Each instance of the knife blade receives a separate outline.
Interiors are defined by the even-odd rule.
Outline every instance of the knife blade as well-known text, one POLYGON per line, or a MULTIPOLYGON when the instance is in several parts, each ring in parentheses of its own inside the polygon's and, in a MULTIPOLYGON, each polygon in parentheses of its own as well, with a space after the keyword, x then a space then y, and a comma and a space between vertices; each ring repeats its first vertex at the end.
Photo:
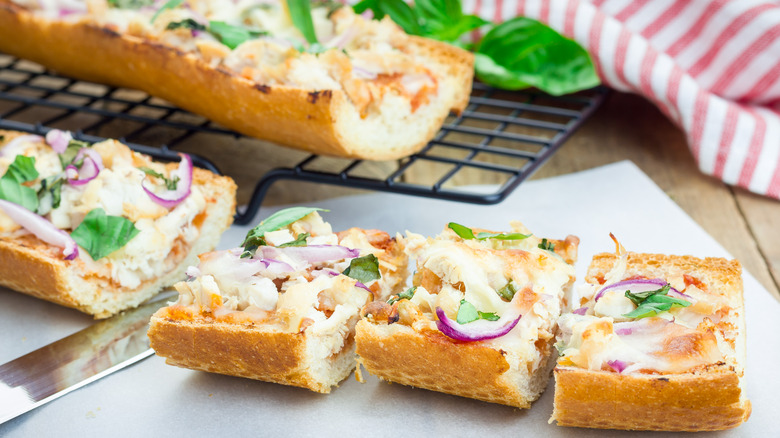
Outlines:
POLYGON ((78 332, 4 364, 0 366, 0 424, 12 419, 48 402, 152 355, 154 351, 150 347, 146 333, 151 315, 176 294, 172 292, 159 295, 148 303, 92 325, 78 332))

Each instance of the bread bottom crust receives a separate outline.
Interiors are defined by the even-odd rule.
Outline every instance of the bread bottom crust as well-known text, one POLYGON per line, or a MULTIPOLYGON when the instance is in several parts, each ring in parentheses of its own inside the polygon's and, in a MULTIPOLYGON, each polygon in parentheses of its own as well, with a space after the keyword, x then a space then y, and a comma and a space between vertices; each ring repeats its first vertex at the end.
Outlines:
POLYGON ((555 390, 554 411, 550 421, 557 421, 558 426, 611 429, 660 431, 712 431, 733 428, 746 421, 751 412, 751 403, 743 398, 738 376, 730 370, 721 370, 705 374, 657 375, 626 375, 604 371, 592 371, 571 367, 557 367, 554 372, 555 378, 555 390))
POLYGON ((367 371, 383 380, 445 393, 522 408, 529 408, 532 402, 538 398, 549 380, 549 364, 554 363, 549 355, 536 372, 525 379, 530 391, 522 391, 516 381, 523 378, 520 370, 511 368, 507 352, 498 350, 479 342, 460 342, 452 340, 441 333, 433 331, 420 333, 400 324, 374 324, 364 319, 357 323, 356 337, 358 361, 367 371))
POLYGON ((163 308, 152 317, 148 334, 152 347, 157 355, 165 358, 167 364, 196 370, 241 377, 305 388, 322 393, 329 393, 331 388, 346 378, 355 367, 354 354, 355 348, 354 337, 350 336, 341 350, 327 359, 326 373, 315 373, 311 367, 324 364, 312 364, 307 355, 307 344, 321 342, 320 338, 308 336, 306 332, 293 333, 265 330, 259 325, 227 322, 179 319, 169 316, 170 308, 163 308))

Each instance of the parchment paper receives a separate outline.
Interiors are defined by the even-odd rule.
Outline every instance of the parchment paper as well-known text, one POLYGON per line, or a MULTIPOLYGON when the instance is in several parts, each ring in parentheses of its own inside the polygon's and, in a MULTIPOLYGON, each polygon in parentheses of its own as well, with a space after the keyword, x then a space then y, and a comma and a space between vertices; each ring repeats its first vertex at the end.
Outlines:
MULTIPOLYGON (((563 428, 547 423, 552 411, 553 383, 529 411, 380 382, 371 375, 363 385, 351 376, 329 395, 315 394, 307 390, 165 366, 163 359, 154 356, 1 425, 0 436, 14 437, 61 436, 405 436, 448 435, 452 436, 611 437, 642 433, 563 428)), ((729 257, 728 253, 696 224, 632 163, 623 162, 591 170, 546 180, 526 182, 503 203, 493 206, 479 206, 386 194, 375 194, 324 201, 315 205, 332 210, 323 216, 338 230, 353 226, 384 229, 391 233, 409 230, 425 234, 436 234, 450 221, 492 229, 506 229, 510 220, 521 219, 536 235, 562 238, 571 233, 581 237, 578 278, 582 278, 592 255, 615 248, 607 234, 613 232, 630 251, 729 257)), ((780 304, 747 272, 745 276, 748 352, 747 394, 754 406, 750 421, 734 430, 702 435, 724 437, 780 437, 780 304)), ((0 288, 0 364, 90 325, 91 317, 0 288)), ((221 249, 238 245, 249 227, 234 227, 222 238, 221 249)), ((262 218, 273 210, 263 209, 262 218)))

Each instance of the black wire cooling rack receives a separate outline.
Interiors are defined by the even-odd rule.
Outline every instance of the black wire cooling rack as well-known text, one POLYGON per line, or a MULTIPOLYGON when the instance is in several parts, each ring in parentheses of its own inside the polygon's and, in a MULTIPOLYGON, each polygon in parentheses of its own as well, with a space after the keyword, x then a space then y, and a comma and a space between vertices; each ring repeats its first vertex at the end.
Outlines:
POLYGON ((232 166, 228 158, 239 148, 257 148, 258 158, 250 163, 231 163, 252 166, 252 174, 259 176, 246 208, 236 215, 236 224, 247 224, 254 217, 270 187, 279 180, 292 180, 412 195, 480 204, 499 203, 545 162, 600 105, 607 93, 604 87, 562 97, 552 97, 533 91, 509 92, 475 84, 467 109, 460 116, 450 116, 436 137, 419 153, 391 162, 339 159, 300 152, 284 152, 277 146, 245 137, 141 92, 78 81, 57 75, 31 62, 0 54, 0 128, 44 134, 51 128, 72 130, 77 139, 93 142, 108 138, 118 138, 135 150, 162 160, 178 160, 177 150, 188 150, 196 165, 220 173, 216 160, 232 166), (459 179, 466 180, 467 176, 476 176, 477 180, 495 182, 499 187, 490 193, 458 186, 459 179), (206 157, 197 153, 203 143, 226 145, 217 156, 206 157))

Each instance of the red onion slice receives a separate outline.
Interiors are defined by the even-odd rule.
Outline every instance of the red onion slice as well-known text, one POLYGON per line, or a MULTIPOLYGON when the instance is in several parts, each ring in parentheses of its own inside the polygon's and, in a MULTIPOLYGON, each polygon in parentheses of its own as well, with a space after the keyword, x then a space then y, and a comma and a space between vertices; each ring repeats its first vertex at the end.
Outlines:
POLYGON ((56 129, 52 129, 46 134, 45 139, 46 143, 56 152, 59 154, 64 153, 68 145, 73 138, 69 132, 56 129))
POLYGON ((664 327, 672 322, 662 318, 654 317, 652 318, 644 318, 636 321, 618 322, 613 324, 613 330, 616 335, 621 336, 627 336, 650 333, 657 330, 663 330, 664 327))
POLYGON ((179 177, 176 190, 167 190, 161 193, 157 194, 147 187, 146 183, 148 179, 146 177, 142 182, 143 188, 153 201, 166 208, 172 208, 184 201, 191 192, 193 169, 192 161, 190 155, 179 153, 181 160, 179 167, 170 174, 170 178, 179 177))
POLYGON ((628 363, 624 361, 620 360, 609 360, 611 361, 607 361, 607 364, 619 373, 621 373, 628 367, 628 363))
POLYGON ((573 314, 581 315, 585 315, 587 311, 590 308, 586 307, 582 307, 572 311, 573 314))
POLYGON ((5 144, 0 150, 0 156, 10 156, 12 157, 20 154, 19 150, 26 143, 34 143, 42 141, 43 137, 36 135, 21 135, 12 139, 5 144))
POLYGON ((277 259, 283 255, 291 258, 296 261, 302 261, 310 264, 331 261, 355 258, 360 256, 360 251, 356 249, 352 249, 338 245, 309 245, 298 247, 283 247, 283 248, 267 246, 260 247, 257 251, 262 253, 263 258, 277 259))
POLYGON ((66 260, 72 260, 78 257, 78 247, 76 243, 68 233, 55 227, 51 222, 19 205, 5 200, 0 200, 0 207, 13 221, 27 230, 41 240, 54 246, 63 248, 63 254, 66 260))
POLYGON ((505 319, 506 314, 496 321, 479 320, 464 324, 460 324, 453 320, 449 319, 441 308, 437 306, 436 311, 437 318, 436 325, 441 332, 450 338, 461 341, 477 341, 493 339, 504 335, 510 332, 517 324, 523 315, 517 314, 515 318, 511 320, 505 319))
POLYGON ((185 273, 188 278, 188 280, 200 277, 201 273, 200 269, 196 266, 188 266, 188 267, 185 272, 185 273))
POLYGON ((71 185, 78 186, 86 184, 98 176, 100 170, 98 166, 91 157, 85 157, 81 169, 77 169, 74 165, 68 165, 65 171, 68 178, 67 182, 71 185))
MULTIPOLYGON (((316 278, 322 275, 337 276, 342 274, 336 271, 329 269, 325 269, 321 270, 315 270, 311 272, 312 276, 316 278)), ((356 280, 355 286, 366 290, 369 292, 374 293, 366 285, 361 282, 356 280)))
POLYGON ((260 259, 260 261, 264 263, 267 270, 274 274, 281 274, 288 273, 296 271, 292 266, 287 263, 278 260, 270 259, 260 259))

